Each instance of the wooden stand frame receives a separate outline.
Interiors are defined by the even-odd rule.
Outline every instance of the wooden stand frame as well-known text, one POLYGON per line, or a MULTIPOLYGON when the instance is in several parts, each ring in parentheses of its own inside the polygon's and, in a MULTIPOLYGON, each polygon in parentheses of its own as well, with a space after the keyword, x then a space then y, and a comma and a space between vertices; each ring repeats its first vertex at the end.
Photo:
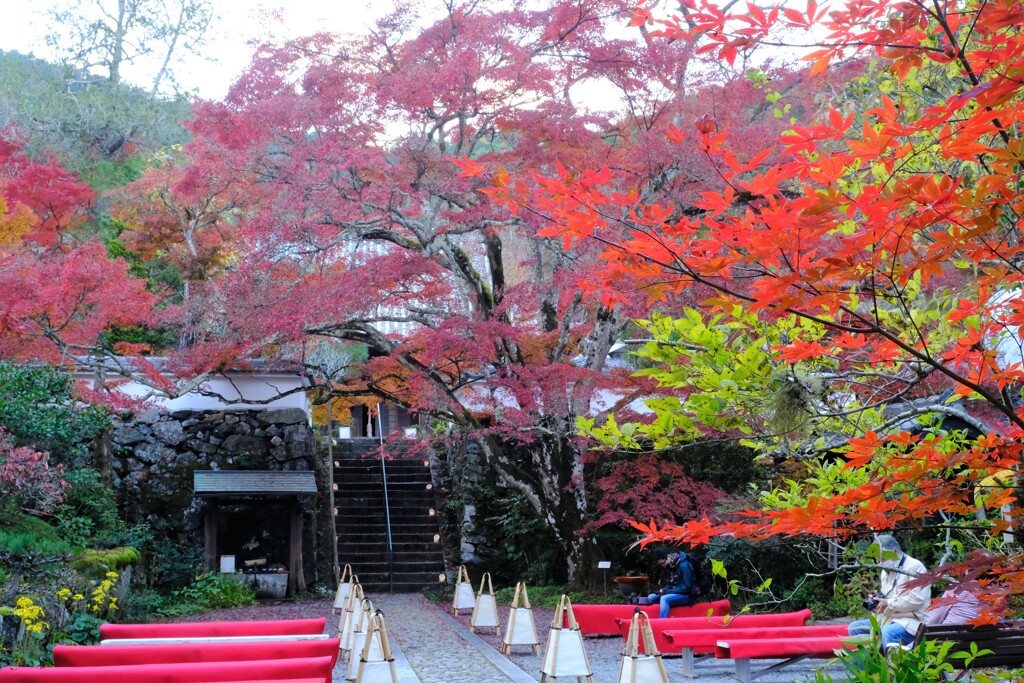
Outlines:
POLYGON ((398 677, 396 665, 391 651, 383 613, 378 610, 370 617, 367 633, 366 641, 360 653, 360 657, 354 680, 357 683, 379 683, 384 677, 380 676, 380 671, 374 672, 378 674, 370 678, 368 666, 373 665, 386 664, 390 677, 390 683, 398 683, 398 677), (374 636, 379 638, 381 652, 384 660, 370 660, 374 636))
POLYGON ((347 660, 352 648, 352 636, 355 625, 357 605, 361 605, 364 598, 363 589, 354 575, 351 580, 353 584, 344 609, 339 619, 338 636, 340 640, 340 651, 343 661, 347 660))
POLYGON ((465 609, 473 609, 475 605, 475 601, 471 582, 465 565, 460 565, 458 571, 452 605, 454 614, 458 615, 460 610, 465 609))
POLYGON ((345 564, 340 577, 331 614, 335 615, 338 610, 344 609, 345 600, 352 589, 349 580, 353 575, 353 571, 350 564, 345 564))
POLYGON ((509 655, 513 645, 530 645, 536 655, 540 655, 540 648, 531 606, 530 605, 526 586, 524 582, 519 582, 516 586, 513 601, 510 608, 508 623, 500 650, 504 654, 509 655), (533 637, 530 639, 515 640, 522 633, 533 637), (527 623, 523 625, 521 619, 526 619, 527 623), (522 607, 520 607, 520 595, 522 599, 522 607), (520 620, 518 627, 516 619, 520 620))
POLYGON ((496 601, 489 573, 485 573, 481 578, 480 587, 476 597, 470 625, 470 631, 475 632, 476 627, 487 628, 494 627, 496 635, 500 638, 501 631, 496 601), (484 593, 485 581, 489 592, 484 593))
POLYGON ((592 669, 584 645, 578 622, 576 620, 569 597, 563 594, 560 599, 551 624, 547 645, 547 649, 541 671, 541 683, 545 683, 549 680, 554 681, 568 677, 576 679, 580 683, 585 679, 590 683, 593 683, 592 669), (564 671, 569 667, 569 673, 559 676, 559 671, 564 671), (564 655, 568 662, 560 662, 560 655, 564 655), (573 668, 578 670, 582 668, 584 672, 574 672, 573 668), (560 650, 560 644, 566 646, 560 650))
POLYGON ((637 608, 632 618, 623 653, 618 679, 618 683, 668 683, 669 681, 662 658, 655 643, 649 616, 637 608), (644 645, 644 654, 639 653, 639 644, 641 637, 644 645), (643 678, 638 679, 639 669, 644 667, 643 678))

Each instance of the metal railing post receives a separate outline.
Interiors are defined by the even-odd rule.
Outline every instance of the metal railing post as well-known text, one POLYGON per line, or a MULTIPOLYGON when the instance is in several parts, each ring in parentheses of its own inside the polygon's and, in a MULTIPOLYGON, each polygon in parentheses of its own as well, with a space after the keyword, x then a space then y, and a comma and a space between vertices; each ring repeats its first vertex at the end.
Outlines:
POLYGON ((387 536, 388 564, 388 572, 390 592, 394 592, 393 542, 390 515, 388 485, 385 461, 385 456, 383 448, 384 441, 381 416, 381 405, 377 402, 377 411, 378 433, 381 449, 380 456, 383 484, 387 536))

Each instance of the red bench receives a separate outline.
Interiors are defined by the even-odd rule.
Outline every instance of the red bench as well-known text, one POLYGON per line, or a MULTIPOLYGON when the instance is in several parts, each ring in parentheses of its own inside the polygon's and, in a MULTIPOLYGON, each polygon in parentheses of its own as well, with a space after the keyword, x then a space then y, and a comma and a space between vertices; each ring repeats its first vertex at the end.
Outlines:
MULTIPOLYGON (((614 635, 621 632, 616 620, 624 618, 627 627, 636 609, 644 611, 653 619, 659 615, 659 605, 642 606, 628 605, 605 605, 584 604, 573 606, 573 612, 583 635, 614 635)), ((729 608, 729 600, 721 600, 713 602, 700 603, 690 606, 673 607, 670 612, 670 617, 701 617, 709 614, 717 616, 728 614, 729 608)))
POLYGON ((664 637, 672 644, 673 651, 681 653, 683 674, 686 677, 694 677, 694 654, 701 655, 715 654, 718 642, 725 640, 732 642, 739 640, 758 640, 787 638, 804 638, 846 636, 848 627, 844 624, 835 625, 746 628, 728 628, 669 630, 663 632, 664 637))
POLYGON ((326 617, 306 619, 251 621, 238 621, 146 624, 104 624, 100 626, 100 640, 138 638, 254 636, 323 634, 326 621, 326 617))
POLYGON ((332 658, 332 669, 339 655, 340 639, 297 641, 275 641, 252 643, 184 643, 160 645, 124 645, 82 646, 56 645, 53 651, 54 666, 103 666, 203 662, 219 662, 320 657, 327 656, 332 658))
POLYGON ((844 635, 811 637, 737 640, 730 640, 728 635, 724 634, 716 645, 715 656, 721 659, 731 659, 735 661, 736 669, 735 677, 742 683, 751 683, 754 679, 806 658, 830 658, 835 656, 837 650, 855 648, 857 644, 856 638, 844 635), (755 672, 751 671, 751 661, 755 659, 782 659, 783 661, 755 672))
MULTIPOLYGON (((811 615, 811 610, 806 609, 794 612, 771 614, 743 614, 734 616, 692 617, 659 619, 655 618, 650 621, 655 643, 661 654, 675 654, 680 652, 674 644, 665 635, 665 631, 674 630, 757 628, 767 628, 804 626, 811 615)), ((623 619, 618 622, 619 633, 625 638, 628 634, 630 619, 623 619)))
POLYGON ((156 664, 117 666, 59 667, 43 668, 21 667, 0 669, 0 681, 7 683, 110 683, 124 681, 135 683, 173 683, 263 681, 287 681, 313 679, 320 683, 331 680, 332 658, 327 657, 269 660, 258 660, 223 662, 199 662, 172 664, 156 664))

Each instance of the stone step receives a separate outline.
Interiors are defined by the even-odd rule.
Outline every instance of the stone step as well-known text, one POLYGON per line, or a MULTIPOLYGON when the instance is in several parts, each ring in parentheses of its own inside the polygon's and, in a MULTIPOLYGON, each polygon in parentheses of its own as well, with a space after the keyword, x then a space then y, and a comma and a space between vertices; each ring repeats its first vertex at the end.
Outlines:
MULTIPOLYGON (((438 544, 427 542, 395 542, 392 547, 395 558, 406 558, 417 561, 425 561, 441 557, 441 550, 438 544)), ((387 557, 387 545, 386 541, 374 543, 339 543, 339 556, 353 556, 357 555, 387 557)))
MULTIPOLYGON (((387 529, 376 529, 371 531, 347 534, 336 532, 339 537, 339 544, 382 543, 387 541, 387 529)), ((392 530, 392 543, 411 543, 439 545, 439 541, 435 541, 434 537, 438 535, 435 530, 432 534, 429 530, 414 531, 392 530)))
POLYGON ((335 524, 339 556, 344 563, 352 564, 364 587, 374 590, 414 590, 438 583, 438 576, 445 572, 436 516, 429 513, 437 508, 431 473, 423 458, 385 460, 383 467, 379 458, 379 444, 373 439, 353 439, 335 448, 333 472, 337 513, 335 524), (392 538, 391 563, 390 568, 387 538, 389 518, 392 538), (387 481, 387 506, 384 497, 385 472, 387 481))
MULTIPOLYGON (((383 488, 383 478, 380 473, 354 476, 350 473, 344 472, 339 472, 334 475, 334 480, 337 485, 337 490, 348 488, 383 488)), ((425 488, 433 483, 430 476, 422 474, 388 474, 388 488, 414 488, 418 486, 425 488)))
MULTIPOLYGON (((394 555, 394 566, 396 571, 428 571, 441 570, 443 566, 443 559, 440 553, 431 555, 423 553, 416 555, 394 555)), ((387 552, 371 553, 365 553, 355 552, 348 549, 339 549, 339 558, 345 558, 345 562, 354 565, 359 564, 368 565, 376 567, 376 571, 386 572, 388 557, 387 552)))

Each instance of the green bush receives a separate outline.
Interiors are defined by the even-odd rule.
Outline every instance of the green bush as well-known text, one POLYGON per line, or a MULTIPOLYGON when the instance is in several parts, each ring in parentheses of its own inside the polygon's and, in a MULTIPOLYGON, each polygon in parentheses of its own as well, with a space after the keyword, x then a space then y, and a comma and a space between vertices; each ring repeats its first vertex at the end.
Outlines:
POLYGON ((163 616, 173 617, 197 614, 211 610, 256 605, 255 591, 250 586, 227 575, 212 572, 198 575, 193 584, 172 592, 169 605, 160 609, 159 613, 163 616))
POLYGON ((187 541, 180 541, 164 538, 152 542, 143 548, 144 552, 149 585, 164 590, 182 588, 189 585, 197 574, 202 571, 203 561, 203 549, 187 541))
POLYGON ((13 533, 6 531, 0 531, 0 557, 35 558, 41 559, 51 557, 53 562, 62 559, 63 555, 70 551, 70 547, 63 541, 26 533, 13 533))
POLYGON ((856 588, 852 592, 841 583, 834 580, 827 580, 822 577, 808 577, 805 581, 797 586, 788 596, 789 604, 793 610, 810 609, 815 619, 824 619, 848 616, 856 605, 860 604, 860 592, 856 588))
POLYGON ((15 509, 13 505, 0 505, 0 533, 5 533, 22 536, 30 536, 43 541, 62 542, 63 540, 58 530, 38 517, 25 514, 15 509))
MULTIPOLYGON (((894 647, 887 653, 883 653, 876 635, 854 649, 843 652, 839 658, 845 670, 845 676, 839 680, 849 683, 938 683, 948 680, 956 674, 956 668, 963 668, 964 664, 958 663, 956 667, 948 660, 961 659, 968 665, 978 655, 992 652, 988 650, 978 650, 973 653, 962 652, 950 655, 949 651, 954 644, 950 642, 941 643, 925 641, 909 651, 894 647)), ((815 683, 835 683, 835 679, 827 672, 818 670, 813 679, 815 683)), ((872 617, 874 634, 878 634, 878 622, 872 617)), ((997 680, 986 676, 983 680, 997 680)))
POLYGON ((115 492, 103 485, 98 472, 89 468, 81 468, 67 472, 65 479, 72 485, 65 502, 56 509, 55 514, 64 538, 75 546, 111 545, 107 538, 122 529, 124 525, 118 516, 115 492))
POLYGON ((168 605, 168 597, 154 590, 142 587, 134 588, 127 592, 121 602, 122 618, 126 623, 146 623, 151 621, 161 613, 168 605))
POLYGON ((100 626, 107 621, 86 613, 75 613, 65 626, 63 632, 50 635, 50 643, 68 643, 78 645, 92 645, 100 643, 100 626))

